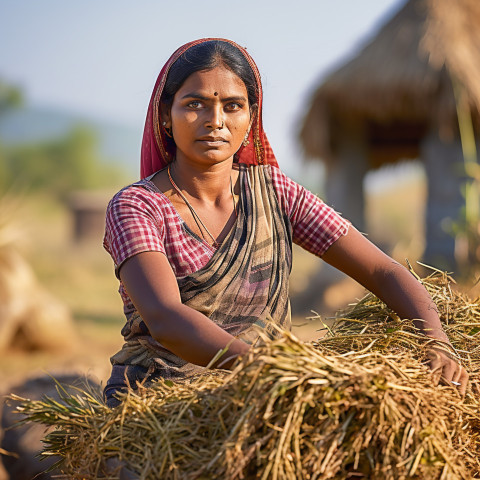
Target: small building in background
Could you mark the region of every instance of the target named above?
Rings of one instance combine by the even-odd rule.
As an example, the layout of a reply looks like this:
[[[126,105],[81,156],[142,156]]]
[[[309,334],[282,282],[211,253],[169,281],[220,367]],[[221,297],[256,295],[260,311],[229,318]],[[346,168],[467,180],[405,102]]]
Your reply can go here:
[[[426,216],[426,239],[425,262],[444,268],[455,268],[455,237],[446,227],[448,222],[457,220],[465,203],[462,187],[465,181],[464,155],[465,139],[460,134],[458,112],[465,114],[468,129],[478,138],[480,101],[480,0],[409,0],[356,56],[326,77],[315,91],[300,133],[300,139],[307,157],[320,159],[327,165],[326,195],[328,202],[360,228],[364,228],[364,203],[363,178],[368,171],[407,159],[419,159],[423,162],[428,184]]]
[[[112,196],[111,193],[84,191],[78,191],[71,194],[69,198],[68,205],[71,214],[72,222],[72,233],[73,241],[78,244],[89,242],[101,242],[104,233],[105,225],[105,216],[108,203]]]

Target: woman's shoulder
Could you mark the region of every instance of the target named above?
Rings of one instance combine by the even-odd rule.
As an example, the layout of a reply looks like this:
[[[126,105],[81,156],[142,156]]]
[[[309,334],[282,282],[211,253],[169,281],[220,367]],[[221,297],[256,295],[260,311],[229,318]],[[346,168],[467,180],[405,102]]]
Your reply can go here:
[[[278,166],[267,164],[262,164],[260,165],[240,165],[240,169],[247,171],[249,176],[252,178],[257,174],[254,172],[258,172],[266,179],[267,183],[271,183],[277,196],[281,201],[285,200],[287,203],[292,200],[292,195],[297,196],[301,191],[303,187],[302,187],[285,174]]]
[[[266,176],[269,177],[273,175],[284,175],[278,167],[268,164],[249,165],[243,164],[237,164],[233,167],[243,172],[251,173],[256,171],[261,172]]]
[[[302,187],[293,180],[281,170],[278,166],[272,165],[266,164],[268,165],[260,165],[266,176],[270,178],[273,185],[278,194],[284,196],[287,192],[290,193],[294,192],[298,194],[298,189]]]
[[[125,186],[121,189],[113,196],[108,205],[109,210],[110,209],[117,205],[126,204],[133,202],[141,203],[145,205],[149,205],[153,207],[161,207],[170,204],[165,196],[155,185],[150,179],[150,176]]]
[[[248,166],[248,170],[257,169],[258,171],[262,171],[266,175],[272,177],[272,179],[277,180],[281,178],[286,178],[290,180],[288,176],[281,170],[279,166],[275,165],[267,164],[261,164],[259,165],[254,165]]]
[[[179,223],[178,215],[171,202],[147,177],[124,187],[114,195],[107,206],[106,212],[107,224],[109,221],[115,224],[140,221],[152,222],[156,225],[176,224]]]

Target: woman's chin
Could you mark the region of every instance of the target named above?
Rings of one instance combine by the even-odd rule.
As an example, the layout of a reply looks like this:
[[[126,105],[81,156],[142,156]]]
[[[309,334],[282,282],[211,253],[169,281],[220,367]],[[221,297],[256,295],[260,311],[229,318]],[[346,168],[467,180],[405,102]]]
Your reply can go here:
[[[213,149],[202,153],[202,154],[194,157],[190,157],[189,161],[193,163],[204,164],[215,164],[222,163],[226,161],[233,160],[234,152],[227,152]]]

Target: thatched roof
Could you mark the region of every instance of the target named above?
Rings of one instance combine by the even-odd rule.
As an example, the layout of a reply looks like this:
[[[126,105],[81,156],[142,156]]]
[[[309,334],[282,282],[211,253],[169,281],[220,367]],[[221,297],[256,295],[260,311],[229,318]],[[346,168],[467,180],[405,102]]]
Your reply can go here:
[[[307,114],[299,136],[307,156],[328,160],[335,151],[335,145],[338,141],[333,133],[339,124],[374,122],[379,125],[399,123],[428,126],[435,119],[441,122],[455,118],[455,103],[452,90],[452,78],[462,87],[472,107],[480,109],[480,0],[409,0],[362,50],[357,56],[329,75],[318,88],[314,94],[310,110]]]

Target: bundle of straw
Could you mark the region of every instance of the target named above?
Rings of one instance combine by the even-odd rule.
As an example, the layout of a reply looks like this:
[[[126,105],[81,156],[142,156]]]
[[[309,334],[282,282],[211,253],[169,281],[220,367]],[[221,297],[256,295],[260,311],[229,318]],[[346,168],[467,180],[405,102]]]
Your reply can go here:
[[[46,437],[44,455],[59,455],[59,466],[69,479],[118,478],[119,472],[109,470],[110,460],[117,459],[140,479],[236,479],[249,478],[272,479],[340,479],[355,478],[400,479],[407,478],[448,479],[478,478],[480,474],[480,405],[478,397],[469,391],[463,402],[454,388],[447,386],[433,386],[430,372],[422,362],[427,344],[411,325],[397,319],[373,297],[367,297],[350,309],[324,339],[314,344],[305,344],[286,331],[277,339],[252,350],[240,360],[232,372],[208,371],[184,383],[161,381],[147,389],[141,387],[126,393],[120,406],[111,411],[93,393],[83,392],[73,395],[62,392],[62,403],[47,398],[36,402],[17,398],[26,421],[36,421],[55,427]],[[458,297],[441,282],[449,279],[437,274],[423,281],[442,298],[436,298],[440,311],[462,309],[464,297]],[[457,313],[448,316],[449,325],[455,325],[456,347],[463,352],[461,340],[465,335],[468,346],[475,345],[475,315],[466,312],[462,316]],[[476,372],[479,368],[478,353],[462,353]],[[360,319],[350,318],[354,311],[363,313]],[[358,344],[351,337],[368,336]],[[362,348],[355,353],[350,349],[351,344]]]
[[[332,327],[325,327],[327,332],[321,341],[322,347],[336,353],[355,351],[368,347],[380,352],[388,351],[393,352],[405,350],[413,352],[420,358],[427,342],[426,337],[421,336],[411,320],[401,319],[373,294],[368,293],[365,297],[342,312],[338,313]],[[420,278],[409,264],[410,271],[424,286],[436,304],[443,328],[453,345],[456,354],[471,374],[473,382],[478,382],[480,371],[480,299],[471,299],[464,293],[459,292],[455,287],[455,280],[446,273],[431,267],[424,266],[433,271],[427,278]]]

